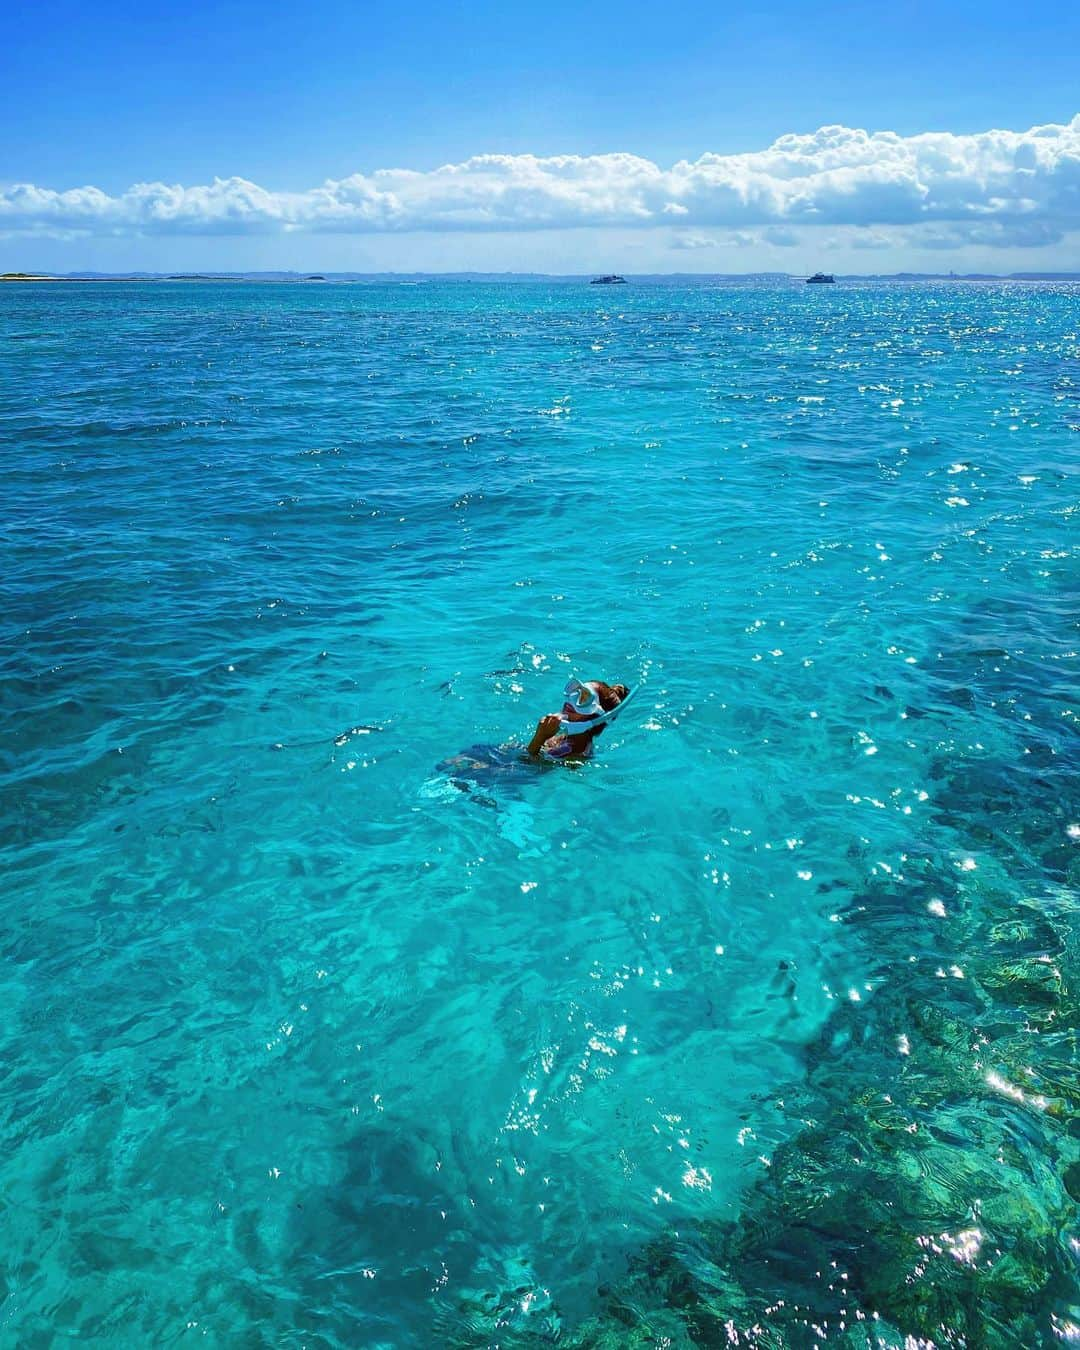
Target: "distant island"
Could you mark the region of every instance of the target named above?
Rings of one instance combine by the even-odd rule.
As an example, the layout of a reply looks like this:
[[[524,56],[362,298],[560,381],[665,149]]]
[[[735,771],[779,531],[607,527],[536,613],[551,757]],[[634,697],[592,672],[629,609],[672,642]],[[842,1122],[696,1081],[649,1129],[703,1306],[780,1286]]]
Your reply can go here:
[[[0,283],[20,284],[95,283],[150,283],[155,284],[203,282],[217,283],[298,284],[311,281],[372,286],[416,283],[420,281],[447,284],[487,283],[496,284],[581,285],[584,281],[600,285],[627,284],[628,278],[615,274],[592,278],[587,274],[550,274],[531,272],[331,272],[323,274],[282,271],[243,271],[219,273],[163,273],[143,272],[107,273],[81,270],[58,275],[42,272],[11,271],[0,274]],[[820,274],[834,281],[866,284],[881,283],[1080,283],[1080,272],[1047,272],[981,273],[950,273]],[[662,286],[797,286],[807,283],[806,275],[781,272],[709,273],[638,273],[629,278],[635,285]]]

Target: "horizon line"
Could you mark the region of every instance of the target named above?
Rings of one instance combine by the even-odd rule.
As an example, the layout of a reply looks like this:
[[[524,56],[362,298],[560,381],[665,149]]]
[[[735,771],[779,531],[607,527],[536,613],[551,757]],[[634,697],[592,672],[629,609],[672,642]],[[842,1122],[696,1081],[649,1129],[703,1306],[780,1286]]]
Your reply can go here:
[[[533,279],[563,281],[594,281],[605,275],[616,275],[625,280],[647,281],[660,279],[719,280],[773,279],[799,281],[808,278],[811,273],[761,269],[742,272],[645,271],[636,273],[560,272],[464,269],[441,271],[426,269],[361,271],[357,270],[297,269],[266,269],[226,270],[137,270],[101,271],[90,269],[74,269],[64,272],[22,270],[0,273],[0,281],[11,283],[114,280],[189,281],[294,280],[300,282],[324,282],[379,278],[459,280]],[[1045,269],[1006,272],[968,271],[934,272],[903,270],[889,272],[831,273],[838,281],[893,280],[1073,280],[1080,281],[1080,271]]]

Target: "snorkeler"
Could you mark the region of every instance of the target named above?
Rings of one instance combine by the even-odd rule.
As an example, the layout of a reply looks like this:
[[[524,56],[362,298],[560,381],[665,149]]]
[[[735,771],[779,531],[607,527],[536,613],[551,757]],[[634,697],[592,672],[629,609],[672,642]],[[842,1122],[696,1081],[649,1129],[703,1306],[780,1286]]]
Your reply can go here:
[[[550,713],[541,718],[527,749],[529,755],[554,760],[573,760],[590,758],[593,742],[624,708],[633,691],[623,684],[609,685],[601,681],[584,682],[571,677],[564,689],[564,703],[561,713]]]
[[[490,794],[498,787],[500,793],[513,792],[522,781],[532,777],[536,760],[573,762],[591,758],[593,742],[608,723],[621,713],[637,691],[624,685],[609,685],[600,681],[582,682],[573,677],[565,686],[563,711],[542,717],[527,748],[516,741],[498,745],[478,744],[443,761],[437,767],[438,777],[428,782],[428,795],[439,795],[444,788],[469,794],[491,806],[497,802]]]

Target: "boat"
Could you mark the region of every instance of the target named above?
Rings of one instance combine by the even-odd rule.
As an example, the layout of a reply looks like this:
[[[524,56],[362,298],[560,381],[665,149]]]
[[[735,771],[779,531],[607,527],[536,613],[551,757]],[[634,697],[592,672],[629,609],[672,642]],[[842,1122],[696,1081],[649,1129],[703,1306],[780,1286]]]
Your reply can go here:
[[[827,274],[818,272],[808,278],[806,284],[830,284],[835,283],[835,276],[831,274]]]
[[[589,284],[598,285],[627,284],[624,276],[613,274],[607,274],[602,276],[594,278]]]

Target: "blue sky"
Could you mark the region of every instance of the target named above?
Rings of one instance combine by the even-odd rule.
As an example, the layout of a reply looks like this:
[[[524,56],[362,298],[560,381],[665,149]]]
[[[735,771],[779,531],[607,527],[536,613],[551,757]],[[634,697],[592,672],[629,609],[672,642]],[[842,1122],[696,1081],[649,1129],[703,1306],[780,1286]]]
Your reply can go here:
[[[714,3],[546,5],[344,3],[320,0],[298,7],[233,3],[79,5],[47,1],[9,16],[0,55],[6,106],[0,190],[28,183],[47,195],[93,186],[103,200],[10,197],[0,215],[0,265],[14,267],[130,267],[512,268],[743,271],[768,266],[797,272],[825,257],[846,270],[1080,268],[1073,141],[1062,142],[1039,168],[1036,191],[999,210],[985,193],[965,207],[966,219],[992,217],[997,233],[960,228],[940,192],[917,219],[866,189],[874,170],[860,150],[858,206],[845,216],[831,195],[807,215],[791,195],[736,212],[696,185],[667,183],[612,206],[622,187],[618,151],[667,171],[679,160],[761,154],[779,138],[833,125],[910,137],[933,130],[971,138],[995,128],[1020,133],[1046,123],[1068,125],[1080,110],[1080,6],[1053,4],[789,4],[726,9]],[[482,188],[501,203],[515,195],[519,205],[488,224],[473,171],[468,212],[436,181],[398,210],[399,182],[391,205],[352,223],[297,202],[186,204],[182,211],[124,199],[132,184],[161,183],[195,190],[220,179],[245,181],[270,194],[300,194],[386,169],[429,172],[489,153],[510,158]],[[950,194],[970,151],[972,182],[1003,172],[999,153],[962,141],[948,173]],[[538,187],[514,157],[574,156],[583,163]],[[566,175],[590,178],[590,202],[566,208]],[[920,175],[936,172],[937,150],[916,147],[909,157]],[[731,173],[746,198],[745,165],[731,159]],[[831,148],[814,173],[838,171]],[[764,161],[746,171],[789,174]]]

